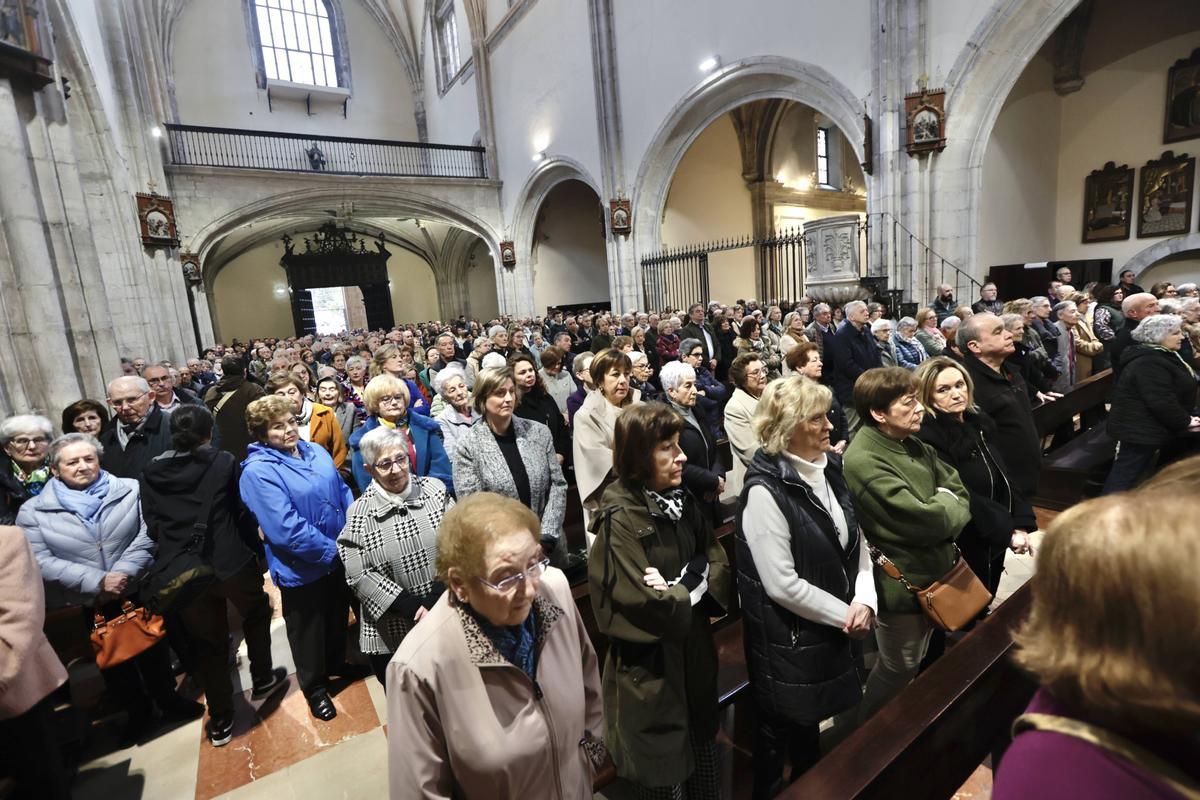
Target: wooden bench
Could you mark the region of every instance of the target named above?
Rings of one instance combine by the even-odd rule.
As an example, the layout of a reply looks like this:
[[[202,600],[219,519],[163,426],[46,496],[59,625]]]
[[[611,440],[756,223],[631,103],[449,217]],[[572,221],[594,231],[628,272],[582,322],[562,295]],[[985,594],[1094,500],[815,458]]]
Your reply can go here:
[[[1104,422],[1100,422],[1047,455],[1044,460],[1037,491],[1031,500],[1035,505],[1058,510],[1063,510],[1090,495],[1098,494],[1115,454],[1116,441],[1109,436]],[[1113,388],[1115,379],[1111,370],[1104,370],[1071,387],[1060,399],[1034,407],[1033,416],[1039,436],[1048,436],[1072,421],[1076,414],[1086,414],[1104,406]]]
[[[1029,613],[1031,594],[1026,584],[883,708],[780,795],[780,800],[841,800],[845,798],[904,798],[908,800],[945,800],[953,795],[990,754],[995,765],[1010,742],[1011,723],[1025,709],[1037,685],[1011,661],[1014,631]]]

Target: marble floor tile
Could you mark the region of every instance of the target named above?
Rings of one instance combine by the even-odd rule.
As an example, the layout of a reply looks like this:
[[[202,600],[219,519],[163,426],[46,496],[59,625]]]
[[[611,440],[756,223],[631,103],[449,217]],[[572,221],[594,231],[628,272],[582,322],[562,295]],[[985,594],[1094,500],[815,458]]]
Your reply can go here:
[[[195,793],[199,752],[196,742],[203,735],[201,721],[193,721],[165,731],[137,746],[112,751],[82,763],[74,781],[72,795],[77,800],[120,800],[124,798],[192,798]],[[89,750],[102,752],[111,748],[111,733],[105,730],[96,732],[96,738],[89,744]]]
[[[237,702],[233,742],[219,748],[210,747],[201,734],[195,800],[208,800],[302,762],[319,753],[379,727],[380,720],[369,692],[361,680],[347,686],[336,681],[330,690],[339,715],[330,722],[314,721],[293,674],[284,696],[277,695],[256,709],[244,693]]]
[[[324,800],[336,800],[340,798],[384,798],[388,795],[386,741],[382,730],[375,729],[324,749],[314,755],[219,796],[220,800],[283,800],[317,798]]]

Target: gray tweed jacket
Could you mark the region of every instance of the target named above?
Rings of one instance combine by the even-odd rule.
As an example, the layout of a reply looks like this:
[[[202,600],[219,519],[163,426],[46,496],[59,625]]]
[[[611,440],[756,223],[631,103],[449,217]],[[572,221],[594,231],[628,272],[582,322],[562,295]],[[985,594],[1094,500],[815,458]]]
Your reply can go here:
[[[421,595],[428,594],[436,577],[437,531],[444,514],[454,503],[437,478],[412,476],[413,491],[401,508],[381,496],[374,482],[348,509],[346,523],[336,542],[345,570],[347,583],[361,603],[360,646],[365,654],[393,653],[414,624],[413,620],[387,610],[405,591]]]
[[[551,433],[546,425],[514,416],[512,420],[519,450],[529,479],[532,509],[542,520],[542,536],[561,536],[566,500],[566,482],[556,457]],[[494,435],[482,417],[461,437],[453,459],[453,478],[457,496],[461,499],[475,492],[488,491],[519,499],[515,482]]]

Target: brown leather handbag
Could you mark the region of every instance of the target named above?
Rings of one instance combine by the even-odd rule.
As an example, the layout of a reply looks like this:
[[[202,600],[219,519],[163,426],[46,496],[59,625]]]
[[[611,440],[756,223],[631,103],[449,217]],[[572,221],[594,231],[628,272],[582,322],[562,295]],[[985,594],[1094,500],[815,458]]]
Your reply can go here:
[[[993,596],[976,576],[955,545],[956,563],[947,573],[928,587],[921,588],[911,583],[899,570],[891,560],[874,546],[868,545],[872,559],[888,575],[899,582],[916,595],[922,611],[936,627],[946,631],[956,631],[968,624],[991,602]]]
[[[166,634],[163,617],[151,614],[145,607],[136,607],[128,599],[122,603],[122,614],[107,621],[97,610],[94,620],[94,627],[90,637],[97,667],[103,670],[123,663],[146,651]]]

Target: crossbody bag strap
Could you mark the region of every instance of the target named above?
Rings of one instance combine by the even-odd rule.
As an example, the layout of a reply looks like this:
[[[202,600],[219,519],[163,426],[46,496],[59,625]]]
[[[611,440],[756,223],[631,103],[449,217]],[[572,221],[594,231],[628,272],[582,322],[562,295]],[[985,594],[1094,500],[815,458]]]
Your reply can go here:
[[[907,579],[890,559],[871,543],[867,542],[868,551],[874,563],[878,566],[888,575],[902,584],[910,591],[916,593],[924,591],[923,587],[916,586]],[[955,543],[956,563],[962,558],[961,552]]]
[[[1178,768],[1140,746],[1103,728],[1079,720],[1055,715],[1036,713],[1028,713],[1020,716],[1013,722],[1013,735],[1030,730],[1053,732],[1079,739],[1112,753],[1153,774],[1181,796],[1190,800],[1200,800],[1200,785]]]
[[[217,404],[213,407],[213,413],[214,417],[220,412],[223,407],[236,392],[236,390],[225,392]]]
[[[220,487],[220,473],[214,459],[197,490],[197,496],[202,500],[194,525],[195,532],[192,540],[193,544],[204,539],[207,534],[208,524],[216,494]]]

